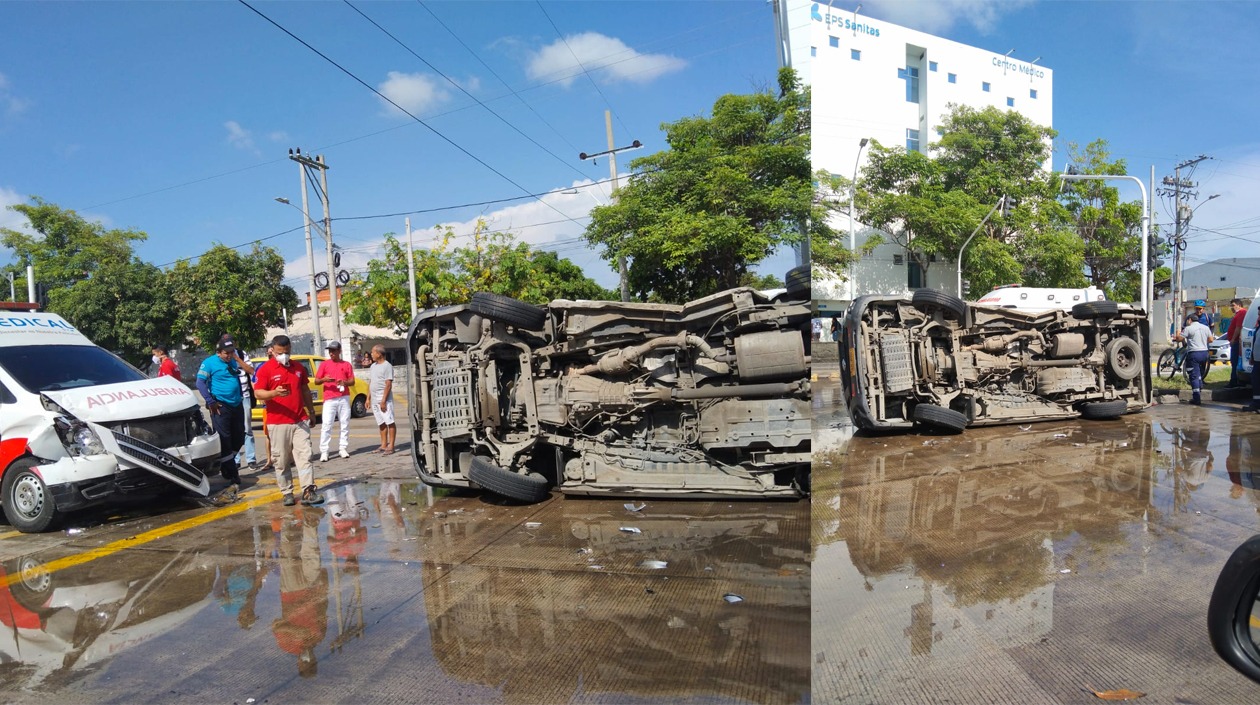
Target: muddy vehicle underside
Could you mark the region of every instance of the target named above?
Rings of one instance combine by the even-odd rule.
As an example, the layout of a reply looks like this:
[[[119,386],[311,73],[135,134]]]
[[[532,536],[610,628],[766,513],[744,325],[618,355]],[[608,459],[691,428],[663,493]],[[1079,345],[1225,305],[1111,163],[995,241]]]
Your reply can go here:
[[[917,424],[935,430],[960,431],[967,426],[1013,423],[1065,418],[1112,418],[1147,407],[1152,396],[1147,315],[1139,308],[1103,301],[1080,303],[1073,310],[1036,313],[968,304],[940,292],[922,289],[910,297],[859,297],[846,316],[841,341],[841,376],[850,414],[859,429],[907,428]]]
[[[415,464],[422,479],[433,486],[478,487],[521,501],[541,501],[555,485],[565,494],[704,497],[800,497],[808,491],[811,428],[808,343],[808,289],[795,300],[771,299],[749,288],[722,292],[681,306],[558,300],[543,308],[492,294],[477,294],[470,303],[422,312],[409,331],[409,360],[416,385],[412,406]]]

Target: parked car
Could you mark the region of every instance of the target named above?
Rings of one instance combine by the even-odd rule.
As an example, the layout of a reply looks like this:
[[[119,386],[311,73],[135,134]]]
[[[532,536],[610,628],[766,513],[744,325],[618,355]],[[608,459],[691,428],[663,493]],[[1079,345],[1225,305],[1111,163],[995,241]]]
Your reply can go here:
[[[555,486],[565,494],[695,497],[801,497],[809,491],[811,420],[808,351],[810,332],[809,288],[789,276],[789,290],[773,298],[750,288],[732,289],[681,305],[556,300],[542,307],[491,294],[477,293],[468,304],[422,311],[409,330],[408,346],[416,387],[412,407],[414,463],[423,482],[440,487],[479,487],[516,500],[539,501]]]
[[[1219,362],[1229,365],[1231,358],[1231,354],[1229,341],[1222,336],[1209,343],[1209,364]]]
[[[1219,575],[1209,602],[1207,624],[1210,641],[1219,656],[1234,668],[1254,681],[1260,682],[1260,601],[1260,534],[1241,544],[1229,558]]]
[[[0,502],[8,522],[21,532],[41,532],[54,527],[66,512],[125,497],[142,498],[187,491],[206,496],[209,488],[207,473],[218,472],[220,442],[198,406],[197,396],[185,385],[170,377],[149,378],[121,358],[97,346],[59,315],[29,310],[9,309],[0,312],[0,473]]]
[[[1080,417],[1104,420],[1147,407],[1152,396],[1147,314],[1139,308],[1108,301],[1082,301],[1068,311],[1053,309],[1038,313],[966,303],[957,297],[925,288],[903,296],[860,296],[845,315],[840,342],[841,384],[854,425],[863,429],[907,429],[915,426],[957,433],[970,426]]]
[[[369,385],[366,378],[367,370],[356,369],[355,373],[356,377],[353,386],[349,389],[351,400],[351,415],[356,419],[370,414],[367,404],[369,396]],[[292,362],[298,362],[306,368],[309,379],[313,380],[320,363],[328,358],[306,354],[294,354],[290,356]],[[323,385],[309,382],[317,415],[322,414],[323,398]],[[261,423],[264,417],[265,401],[252,408],[252,420]],[[257,369],[266,359],[258,359],[250,361]],[[313,422],[319,422],[317,417]]]

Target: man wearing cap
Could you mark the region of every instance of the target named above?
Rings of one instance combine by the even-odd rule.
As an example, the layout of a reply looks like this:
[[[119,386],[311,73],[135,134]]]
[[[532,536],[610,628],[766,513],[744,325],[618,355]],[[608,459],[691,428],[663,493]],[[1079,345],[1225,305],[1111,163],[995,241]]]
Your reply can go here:
[[[324,386],[324,398],[321,437],[320,442],[320,462],[328,462],[333,423],[340,421],[339,454],[341,458],[348,458],[349,421],[351,416],[350,389],[354,382],[353,365],[341,358],[341,343],[335,340],[328,343],[327,348],[330,358],[320,363],[313,382]]]
[[[1203,300],[1195,300],[1194,303],[1195,310],[1193,314],[1197,321],[1210,329],[1211,327],[1211,320],[1210,316],[1205,310],[1206,302]]]
[[[291,465],[297,464],[302,504],[306,506],[319,506],[326,500],[317,492],[311,464],[310,421],[314,416],[314,407],[305,366],[290,359],[291,340],[287,336],[279,335],[272,341],[271,350],[275,356],[258,368],[255,392],[258,399],[266,402],[265,421],[278,485],[284,495],[283,504],[292,507],[295,503]]]
[[[239,491],[240,483],[239,469],[236,457],[244,442],[244,413],[240,380],[241,369],[238,364],[234,339],[225,333],[217,342],[215,355],[206,358],[200,365],[196,379],[197,387],[204,400],[216,432],[220,438],[221,451],[220,466],[222,475],[229,484],[227,492],[233,494]]]

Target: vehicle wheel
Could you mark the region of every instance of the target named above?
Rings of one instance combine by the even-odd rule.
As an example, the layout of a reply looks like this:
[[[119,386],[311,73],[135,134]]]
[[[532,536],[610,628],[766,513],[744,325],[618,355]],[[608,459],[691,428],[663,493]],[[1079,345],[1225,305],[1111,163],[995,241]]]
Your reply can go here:
[[[4,513],[10,524],[16,529],[24,533],[38,533],[49,529],[58,516],[55,504],[43,481],[32,469],[35,465],[34,458],[26,457],[13,462],[4,474],[3,482],[0,486]]]
[[[1177,363],[1175,351],[1172,349],[1168,349],[1161,354],[1158,360],[1156,372],[1157,376],[1167,379],[1172,379],[1181,371],[1180,367]]]
[[[920,403],[914,407],[913,417],[916,422],[933,429],[956,433],[962,432],[968,424],[968,419],[964,414],[938,405]]]
[[[482,456],[475,456],[472,460],[468,478],[484,489],[511,499],[529,503],[539,502],[549,497],[550,489],[547,480],[543,475],[537,473],[519,474],[500,467]]]
[[[352,406],[351,410],[352,418],[361,418],[368,415],[367,400],[366,395],[361,394],[355,397],[352,402]]]
[[[1105,349],[1107,366],[1120,380],[1131,380],[1141,375],[1143,362],[1140,347],[1132,338],[1122,336],[1112,340]]]
[[[809,298],[811,293],[811,268],[808,266],[799,266],[788,271],[785,277],[785,285],[788,294],[793,295],[800,294],[804,294],[804,298]]]
[[[472,297],[469,307],[473,312],[486,318],[529,330],[542,330],[548,312],[544,308],[508,297],[487,292],[477,292]]]
[[[1071,315],[1076,318],[1081,319],[1100,317],[1108,317],[1117,315],[1119,311],[1117,302],[1111,301],[1089,301],[1075,304],[1071,310]]]
[[[45,608],[53,589],[53,579],[51,573],[44,567],[43,562],[32,556],[24,556],[8,564],[10,584],[9,590],[16,601],[27,610],[38,613]]]
[[[963,300],[947,293],[931,289],[919,289],[912,294],[912,304],[917,308],[926,312],[934,308],[938,308],[957,321],[962,322],[966,321],[967,306]]]
[[[1119,417],[1124,414],[1129,404],[1123,400],[1110,400],[1112,401],[1092,402],[1085,403],[1081,405],[1079,410],[1082,418],[1097,420],[1114,419]]]

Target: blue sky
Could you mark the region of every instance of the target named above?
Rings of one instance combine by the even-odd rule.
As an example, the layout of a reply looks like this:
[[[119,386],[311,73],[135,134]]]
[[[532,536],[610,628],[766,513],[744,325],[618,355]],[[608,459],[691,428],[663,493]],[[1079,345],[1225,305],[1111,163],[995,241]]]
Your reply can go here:
[[[436,208],[558,190],[608,179],[608,164],[579,161],[577,153],[605,150],[604,109],[612,109],[616,145],[639,139],[647,149],[626,154],[618,164],[665,147],[661,123],[708,112],[717,96],[774,85],[776,61],[771,7],[763,2],[355,2],[357,8],[529,137],[509,127],[342,2],[253,2],[249,3],[507,177],[499,176],[401,112],[238,2],[106,3],[0,2],[0,26],[8,27],[0,57],[0,206],[26,201],[33,194],[109,226],[142,229],[150,238],[137,249],[142,258],[160,265],[200,254],[216,242],[234,246],[301,226],[301,214],[273,197],[300,202],[297,165],[286,158],[289,147],[326,155],[334,219]],[[607,287],[617,282],[612,269],[577,240],[592,204],[607,200],[607,184],[569,194],[411,216],[418,243],[432,240],[435,223],[456,223],[461,234],[480,214],[517,231],[521,238],[570,257]],[[403,233],[403,217],[333,221],[333,233],[349,267],[362,267],[386,232]],[[265,240],[285,255],[294,287],[304,294],[305,244],[299,230]],[[764,267],[780,276],[793,264],[785,254]],[[571,51],[591,68],[593,83],[576,67]],[[21,227],[14,213],[2,211],[0,225]]]
[[[867,0],[861,13],[999,53],[1014,49],[1013,57],[1027,62],[1035,58],[1054,71],[1055,169],[1065,168],[1068,143],[1106,139],[1114,156],[1127,160],[1128,173],[1148,179],[1153,164],[1157,183],[1182,161],[1204,154],[1214,158],[1199,165],[1192,176],[1200,185],[1187,253],[1188,266],[1220,257],[1260,256],[1260,142],[1260,86],[1249,50],[1260,31],[1260,2],[1036,2],[1025,0],[935,0],[929,3],[900,0]],[[1155,219],[1171,232],[1172,210],[1167,199],[1156,198]],[[1139,199],[1137,186],[1121,184],[1125,199]],[[857,3],[835,3],[837,9],[852,10]],[[1205,203],[1213,193],[1221,196]]]

